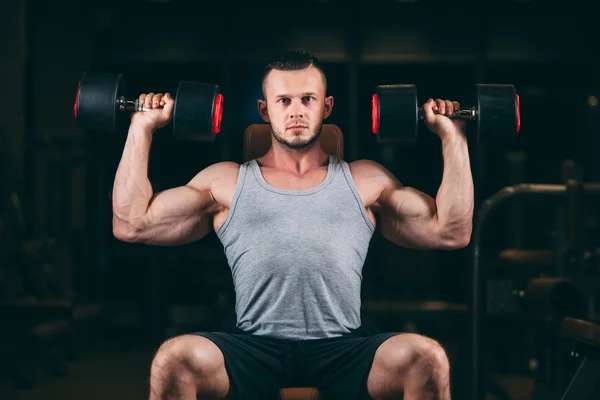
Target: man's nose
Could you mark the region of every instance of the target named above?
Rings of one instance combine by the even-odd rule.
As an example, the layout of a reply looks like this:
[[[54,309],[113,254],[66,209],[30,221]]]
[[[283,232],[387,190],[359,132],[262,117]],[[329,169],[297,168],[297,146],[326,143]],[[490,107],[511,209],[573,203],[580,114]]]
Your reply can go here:
[[[304,111],[302,103],[298,101],[294,101],[291,106],[289,110],[290,110],[290,119],[294,119],[301,118],[303,117]]]

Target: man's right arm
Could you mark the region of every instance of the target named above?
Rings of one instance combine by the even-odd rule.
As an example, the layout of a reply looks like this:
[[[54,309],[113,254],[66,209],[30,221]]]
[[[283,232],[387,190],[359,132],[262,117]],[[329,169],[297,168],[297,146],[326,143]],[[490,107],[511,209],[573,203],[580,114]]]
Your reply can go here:
[[[209,167],[197,174],[187,185],[167,190],[154,194],[147,174],[150,147],[152,139],[152,132],[138,125],[131,125],[120,163],[117,169],[112,196],[113,208],[113,234],[118,239],[127,242],[144,243],[154,245],[182,245],[198,240],[205,236],[211,229],[212,216],[219,208],[210,191],[211,182],[222,167],[218,164]]]

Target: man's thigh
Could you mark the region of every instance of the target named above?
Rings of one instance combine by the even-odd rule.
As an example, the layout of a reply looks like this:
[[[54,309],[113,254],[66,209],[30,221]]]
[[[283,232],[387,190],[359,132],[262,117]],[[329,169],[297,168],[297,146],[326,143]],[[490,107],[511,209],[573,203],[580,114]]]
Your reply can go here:
[[[255,337],[250,335],[226,332],[196,332],[192,334],[204,337],[210,340],[219,348],[223,355],[226,369],[230,383],[230,396],[232,400],[276,399],[283,380],[283,369],[282,360],[284,360],[286,346],[280,341]]]
[[[370,399],[367,387],[367,379],[377,350],[384,341],[402,332],[396,332],[380,333],[372,328],[361,327],[351,334],[338,338],[313,340],[302,344],[301,355],[298,360],[305,372],[307,384],[317,387],[326,399],[337,400],[361,400]]]

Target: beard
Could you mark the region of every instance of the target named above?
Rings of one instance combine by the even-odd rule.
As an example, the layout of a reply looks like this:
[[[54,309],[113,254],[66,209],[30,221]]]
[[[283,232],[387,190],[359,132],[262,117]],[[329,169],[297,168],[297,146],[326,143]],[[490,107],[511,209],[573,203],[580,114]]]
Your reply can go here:
[[[311,136],[307,138],[296,137],[289,139],[284,137],[279,130],[271,125],[271,130],[273,135],[276,140],[282,147],[284,149],[291,152],[308,152],[313,146],[316,140],[320,137],[322,129],[322,123],[319,123],[313,130]]]

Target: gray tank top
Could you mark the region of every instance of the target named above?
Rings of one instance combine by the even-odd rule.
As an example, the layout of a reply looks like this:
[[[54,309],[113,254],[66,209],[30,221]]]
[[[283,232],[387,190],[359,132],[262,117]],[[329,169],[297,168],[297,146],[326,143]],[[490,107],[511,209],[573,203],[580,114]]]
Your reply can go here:
[[[228,216],[217,234],[223,246],[232,274],[236,297],[235,307],[238,329],[254,334],[289,339],[312,339],[338,336],[360,327],[362,269],[374,230],[350,173],[348,163],[334,156],[330,156],[326,178],[318,185],[308,190],[284,190],[273,187],[266,182],[255,159],[240,165],[238,181]]]

